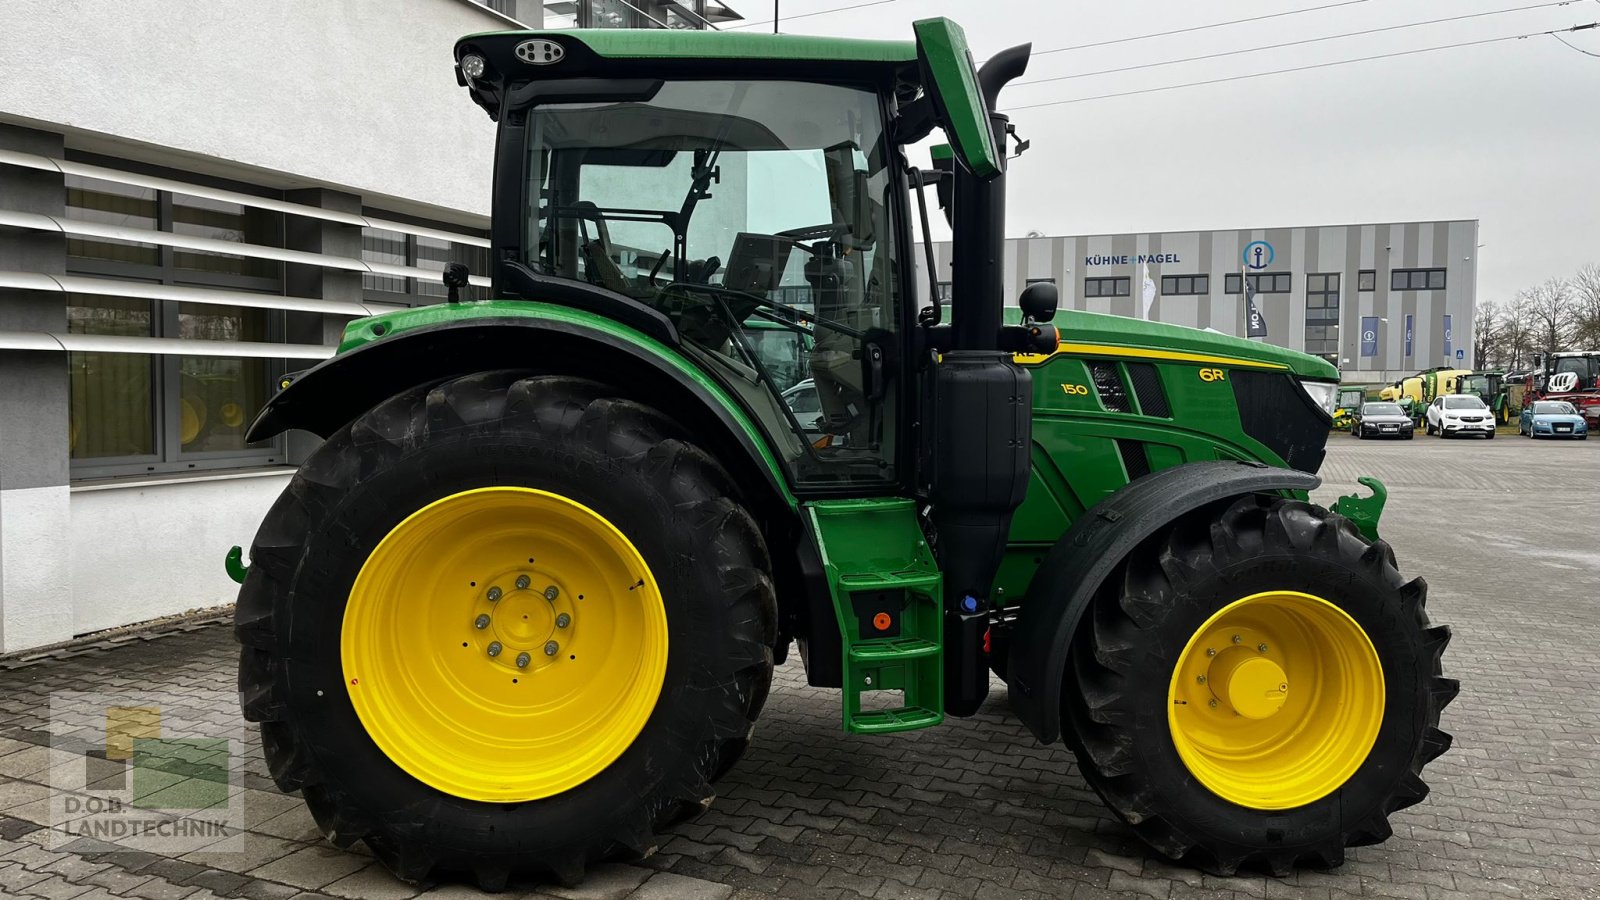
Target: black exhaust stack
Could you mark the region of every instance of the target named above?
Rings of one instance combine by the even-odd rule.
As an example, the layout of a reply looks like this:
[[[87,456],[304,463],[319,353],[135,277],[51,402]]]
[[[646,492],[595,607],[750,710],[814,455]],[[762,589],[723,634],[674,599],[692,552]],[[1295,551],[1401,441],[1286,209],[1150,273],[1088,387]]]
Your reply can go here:
[[[1022,501],[1028,481],[1031,434],[1031,374],[1012,360],[1019,339],[1003,327],[1004,290],[1005,164],[1009,118],[994,111],[1000,89],[1026,70],[1031,44],[997,53],[977,75],[999,152],[1000,174],[984,181],[957,163],[954,174],[954,214],[953,299],[949,345],[936,369],[930,497],[945,581],[945,712],[966,717],[976,712],[988,694],[987,633],[993,607],[992,585],[1003,554],[1013,512]]]

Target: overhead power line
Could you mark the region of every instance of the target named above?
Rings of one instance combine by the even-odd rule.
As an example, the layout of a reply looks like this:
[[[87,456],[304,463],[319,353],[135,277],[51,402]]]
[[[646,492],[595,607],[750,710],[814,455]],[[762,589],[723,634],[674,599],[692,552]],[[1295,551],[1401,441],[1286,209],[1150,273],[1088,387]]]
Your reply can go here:
[[[1550,35],[1564,45],[1584,55],[1593,57],[1600,58],[1600,54],[1585,50],[1569,42],[1557,34]]]
[[[870,0],[870,2],[863,2],[845,6],[791,15],[785,15],[781,17],[781,22],[788,22],[792,20],[824,15],[898,2],[898,0]],[[740,23],[727,26],[722,30],[730,30],[758,25],[771,24],[775,19],[768,19]]]
[[[1153,68],[1297,46],[1345,38],[1369,35],[1431,25],[1532,10],[1570,5],[1582,0],[1554,0],[1556,1],[1507,9],[1495,10],[1368,29],[1338,34],[1206,54],[1176,59],[1018,81],[1013,86],[1024,86]]]
[[[1369,0],[1343,0],[1337,2],[1316,6],[1226,21],[1145,34],[1050,49],[1033,51],[1032,57],[1050,54],[1106,46],[1172,35],[1189,33],[1228,26],[1289,16],[1364,3]]]
[[[1497,37],[1333,61],[1239,75],[1126,91],[1007,107],[1005,111],[1009,112],[1160,92],[1185,88],[1232,82],[1267,76],[1292,73],[1459,48],[1489,44],[1600,28],[1600,21],[1568,28]]]

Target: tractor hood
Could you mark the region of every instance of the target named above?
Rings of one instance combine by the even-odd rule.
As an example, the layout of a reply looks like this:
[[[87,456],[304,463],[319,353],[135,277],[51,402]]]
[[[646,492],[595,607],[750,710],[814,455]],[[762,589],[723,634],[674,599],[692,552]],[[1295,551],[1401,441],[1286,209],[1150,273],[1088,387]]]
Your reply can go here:
[[[1129,347],[1193,357],[1198,361],[1220,363],[1247,361],[1264,368],[1285,370],[1300,378],[1321,381],[1337,381],[1338,369],[1323,359],[1280,346],[1194,328],[1115,315],[1061,309],[1052,320],[1059,330],[1063,348],[1080,348],[1084,345],[1099,345],[1125,348]],[[1007,323],[1021,322],[1021,310],[1007,307]]]

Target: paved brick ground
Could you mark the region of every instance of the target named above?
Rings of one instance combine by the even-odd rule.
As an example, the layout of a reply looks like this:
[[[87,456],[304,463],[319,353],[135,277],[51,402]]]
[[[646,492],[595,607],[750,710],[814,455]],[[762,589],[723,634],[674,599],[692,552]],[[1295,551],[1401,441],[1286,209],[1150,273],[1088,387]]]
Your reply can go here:
[[[1454,750],[1429,768],[1432,797],[1396,817],[1395,837],[1382,847],[1356,849],[1339,871],[1217,879],[1155,859],[1099,805],[1063,748],[1038,746],[1009,718],[1000,690],[977,718],[897,737],[859,738],[839,733],[837,695],[805,686],[796,663],[781,670],[753,749],[723,783],[714,809],[680,828],[641,866],[606,866],[579,890],[514,884],[533,896],[569,897],[1128,897],[1600,897],[1600,626],[1595,625],[1600,586],[1600,448],[1588,444],[1556,446],[1507,437],[1491,442],[1361,443],[1336,435],[1319,500],[1330,502],[1364,472],[1384,477],[1393,491],[1384,529],[1407,572],[1426,575],[1433,587],[1431,612],[1457,629],[1446,667],[1464,686],[1444,725],[1457,736]],[[340,853],[321,843],[299,800],[272,792],[255,744],[248,748],[246,853],[166,857],[118,853],[84,842],[60,852],[45,850],[46,697],[51,690],[147,689],[187,693],[232,689],[234,648],[225,627],[211,626],[153,641],[136,641],[0,673],[0,894],[62,900],[338,897],[408,898],[419,892],[393,881],[364,855]],[[428,886],[428,896],[472,896],[471,888]],[[223,724],[237,715],[230,706],[210,711]]]

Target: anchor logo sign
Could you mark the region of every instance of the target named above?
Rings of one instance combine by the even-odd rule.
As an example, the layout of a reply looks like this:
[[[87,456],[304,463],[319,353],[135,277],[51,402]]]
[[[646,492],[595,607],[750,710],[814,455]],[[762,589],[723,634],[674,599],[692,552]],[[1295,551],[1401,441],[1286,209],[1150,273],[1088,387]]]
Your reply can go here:
[[[1275,251],[1271,244],[1265,241],[1253,241],[1245,246],[1241,254],[1242,262],[1251,269],[1259,270],[1271,265],[1275,257]]]

